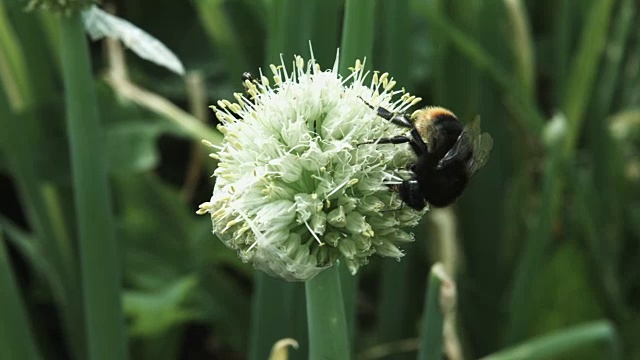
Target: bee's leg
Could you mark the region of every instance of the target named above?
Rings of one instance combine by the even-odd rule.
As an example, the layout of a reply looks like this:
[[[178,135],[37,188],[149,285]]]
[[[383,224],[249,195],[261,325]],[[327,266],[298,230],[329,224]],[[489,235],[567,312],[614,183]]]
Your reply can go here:
[[[396,136],[389,138],[382,138],[358,144],[358,145],[369,144],[400,144],[409,143],[411,147],[414,152],[418,157],[427,152],[426,144],[418,137],[417,140],[414,137],[413,139],[405,136]]]
[[[419,157],[428,152],[428,148],[422,139],[418,131],[410,120],[409,116],[405,114],[401,114],[393,113],[382,107],[376,108],[361,97],[359,98],[371,109],[376,111],[378,116],[393,123],[393,124],[404,127],[411,128],[411,133],[412,139],[405,136],[396,136],[392,138],[384,138],[368,143],[376,142],[380,144],[390,143],[395,144],[409,143],[411,146],[415,154]]]
[[[418,181],[414,177],[414,179],[405,180],[399,187],[400,196],[404,203],[405,203],[410,207],[414,209],[419,211],[425,208],[427,204],[425,199],[423,195]]]
[[[365,100],[361,97],[359,97],[368,107],[375,111],[376,111],[377,115],[399,126],[410,128],[413,128],[413,124],[411,122],[409,118],[406,114],[401,114],[393,113],[386,109],[382,107],[378,107],[376,108],[371,104]]]
[[[382,138],[358,144],[358,145],[365,144],[370,144],[374,143],[381,144],[396,144],[411,143],[412,139],[405,136],[394,136],[396,137],[386,138]]]

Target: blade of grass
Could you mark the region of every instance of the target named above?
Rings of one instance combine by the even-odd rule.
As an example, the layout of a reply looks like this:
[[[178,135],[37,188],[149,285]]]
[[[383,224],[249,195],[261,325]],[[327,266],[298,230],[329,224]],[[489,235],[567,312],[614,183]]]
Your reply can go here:
[[[522,344],[506,349],[482,358],[481,360],[504,360],[529,359],[531,360],[555,358],[587,344],[598,342],[608,342],[611,348],[610,359],[621,359],[618,347],[618,342],[616,332],[612,325],[606,321],[599,321],[597,322],[578,325],[571,328],[553,332],[553,333],[535,338]]]
[[[511,344],[524,338],[529,327],[531,299],[528,290],[538,269],[543,264],[544,254],[552,239],[554,224],[560,213],[562,202],[562,191],[566,182],[566,164],[573,154],[579,134],[598,65],[606,38],[611,13],[614,0],[596,0],[592,4],[581,35],[581,39],[576,60],[568,79],[565,95],[564,111],[567,119],[562,121],[564,129],[561,138],[547,151],[548,157],[546,161],[539,212],[534,221],[520,262],[517,269],[511,296],[510,311],[511,318],[507,334],[508,343]]]
[[[60,42],[60,35],[59,26],[55,14],[44,12],[40,12],[38,15],[41,26],[42,27],[47,47],[52,55],[53,59],[48,58],[47,60],[51,62],[52,59],[51,67],[55,68],[57,74],[61,73],[62,68],[59,44]]]
[[[304,298],[304,292],[300,283],[291,283],[271,277],[259,271],[254,275],[254,294],[252,298],[252,308],[249,359],[254,360],[261,360],[267,357],[274,343],[281,339],[290,337],[299,341],[300,349],[290,353],[291,359],[304,359],[306,354],[305,348],[307,345],[305,333],[307,327],[306,318],[302,313]],[[306,54],[308,50],[308,41],[311,37],[311,27],[296,29],[299,19],[295,18],[303,13],[302,17],[309,18],[309,13],[313,13],[317,5],[313,1],[302,2],[294,0],[274,0],[268,8],[268,27],[266,57],[264,64],[264,69],[268,69],[270,64],[280,64],[280,54]],[[283,59],[287,60],[287,55],[283,55]]]
[[[568,122],[568,137],[563,149],[567,153],[573,151],[581,130],[595,81],[599,64],[604,52],[612,11],[616,2],[612,0],[593,1],[581,34],[579,46],[573,63],[569,70],[562,108]]]
[[[533,47],[530,27],[527,16],[525,5],[521,0],[503,0],[507,11],[511,31],[510,32],[511,47],[515,58],[516,68],[515,72],[517,76],[518,82],[523,89],[523,94],[530,99],[535,99],[535,84],[534,79],[535,63],[535,58],[533,54]]]
[[[378,343],[385,343],[400,340],[410,336],[411,324],[410,320],[406,311],[399,311],[399,304],[407,304],[411,292],[408,287],[408,279],[410,279],[410,268],[409,259],[406,255],[400,262],[394,259],[384,259],[382,262],[381,286],[379,304],[377,312],[379,317],[377,326],[378,332]]]
[[[25,67],[26,62],[15,33],[7,16],[5,9],[4,4],[0,3],[0,76],[4,90],[5,91],[13,109],[22,111],[30,100],[30,88],[28,85],[27,71]]]
[[[44,40],[48,34],[43,27],[39,17],[33,13],[24,11],[25,4],[20,1],[5,1],[8,20],[7,26],[12,26],[18,36],[20,50],[22,54],[15,59],[21,62],[13,64],[23,82],[26,87],[25,99],[28,104],[36,104],[40,105],[47,102],[52,102],[56,100],[57,92],[56,82],[59,68],[55,68],[55,62],[50,61],[52,53],[51,49]]]
[[[99,122],[87,41],[79,14],[73,14],[67,17],[60,17],[61,43],[65,99],[74,183],[82,283],[87,339],[87,359],[127,359],[127,350],[120,294],[120,263],[115,240],[106,167],[106,154],[103,148],[102,133]]]
[[[443,355],[443,349],[444,315],[442,307],[442,295],[444,291],[449,291],[453,285],[453,283],[445,272],[444,267],[441,263],[437,263],[432,266],[428,282],[427,291],[425,298],[423,319],[421,329],[421,337],[420,346],[417,359],[421,360],[434,359],[441,359]]]
[[[576,220],[579,230],[586,241],[592,259],[593,267],[592,273],[596,275],[606,309],[610,317],[621,322],[628,317],[628,310],[624,300],[618,268],[617,258],[619,254],[613,253],[611,248],[622,244],[609,244],[621,240],[620,234],[611,235],[610,229],[611,221],[618,221],[612,215],[604,213],[600,205],[602,202],[598,192],[594,192],[593,189],[605,190],[596,186],[594,181],[595,175],[590,171],[582,171],[577,174],[572,182],[575,189],[575,196]],[[614,214],[621,216],[619,209],[615,209]],[[609,174],[615,178],[620,178],[615,174]],[[617,165],[618,161],[611,159],[613,163]]]
[[[636,26],[631,37],[631,45],[625,60],[625,63],[623,67],[623,74],[622,78],[627,80],[621,83],[620,98],[619,102],[622,109],[636,107],[640,102],[640,27]]]
[[[525,129],[514,129],[514,115],[505,110],[505,91],[490,75],[469,65],[470,59],[452,42],[444,68],[444,73],[438,74],[450,88],[443,104],[452,107],[462,121],[469,119],[478,113],[482,118],[482,127],[494,138],[494,150],[486,167],[472,180],[454,209],[459,219],[460,266],[454,269],[460,274],[456,278],[460,287],[460,336],[470,354],[485,354],[498,346],[505,313],[500,303],[508,278],[508,272],[501,249],[507,244],[503,230],[505,211],[503,199],[505,185],[509,177],[512,165],[518,157],[512,149],[523,145],[524,141],[513,141],[513,137],[522,138]],[[513,68],[514,56],[509,46],[508,36],[503,23],[488,21],[484,19],[509,19],[503,1],[482,2],[473,7],[465,6],[465,1],[457,1],[458,5],[448,12],[448,19],[472,39],[504,69],[509,71],[514,85],[520,82]],[[445,233],[439,231],[440,245],[446,238]],[[442,258],[448,270],[450,262]],[[436,31],[433,35],[448,38]],[[495,151],[495,149],[511,149],[508,151]],[[431,215],[436,221],[436,211]],[[510,28],[507,33],[514,33]]]
[[[530,289],[537,273],[538,269],[544,265],[544,254],[552,239],[553,230],[556,220],[560,214],[561,196],[565,183],[565,172],[567,168],[567,159],[561,148],[567,136],[563,131],[557,140],[552,143],[547,152],[548,156],[544,164],[542,187],[539,206],[528,229],[527,239],[522,250],[522,256],[515,270],[511,291],[509,307],[509,316],[506,335],[507,344],[513,344],[525,338],[529,329],[531,300]],[[561,115],[552,121],[557,121],[566,126],[566,120]]]
[[[309,336],[309,360],[338,359],[347,360],[351,358],[351,353],[347,328],[339,271],[339,265],[335,265],[319,273],[312,279],[305,282]]]
[[[375,10],[375,2],[364,0],[346,0],[345,5],[345,13],[342,29],[342,37],[340,47],[339,72],[342,76],[348,76],[350,67],[354,66],[356,59],[362,60],[366,58],[368,68],[373,70],[372,61],[372,52],[374,32]],[[352,342],[355,337],[355,309],[357,301],[358,279],[358,275],[352,276],[345,265],[340,268],[340,279],[342,286],[342,293],[344,300],[344,306],[349,335]]]
[[[411,53],[409,44],[397,40],[407,36],[411,29],[409,21],[398,21],[398,19],[406,19],[410,17],[409,0],[382,0],[377,3],[379,3],[379,18],[376,22],[377,29],[379,29],[382,40],[379,59],[378,60],[380,67],[389,72],[399,84],[408,84]]]
[[[272,63],[280,64],[280,54],[283,54],[284,59],[290,58],[295,54],[302,54],[308,52],[309,41],[312,39],[312,26],[313,22],[309,19],[315,19],[321,23],[325,19],[318,19],[315,12],[318,2],[314,1],[274,0],[271,5],[270,19],[268,22],[269,30],[269,35],[267,41],[267,66]]]
[[[77,264],[74,259],[74,248],[67,234],[64,222],[60,217],[61,212],[55,201],[56,192],[51,185],[42,182],[38,159],[41,155],[37,151],[42,151],[37,120],[33,111],[24,108],[29,100],[30,88],[38,85],[28,78],[25,93],[19,93],[20,102],[10,105],[4,94],[0,92],[0,113],[4,114],[0,119],[0,145],[7,158],[18,189],[22,205],[25,210],[29,224],[42,247],[42,252],[51,266],[51,279],[57,279],[61,282],[62,292],[55,283],[50,283],[53,295],[61,309],[65,327],[69,332],[68,340],[75,356],[79,359],[84,357],[84,341],[83,316],[81,306],[79,277],[76,270]],[[19,71],[10,68],[10,72]],[[4,76],[2,81],[8,81]]]
[[[606,47],[604,62],[598,80],[598,90],[595,94],[595,100],[590,107],[590,121],[586,124],[593,163],[593,183],[583,189],[586,196],[576,196],[576,199],[584,201],[591,200],[590,206],[579,206],[578,208],[592,219],[585,219],[584,226],[601,225],[584,232],[588,236],[592,236],[592,252],[602,288],[603,288],[610,317],[622,321],[624,309],[616,274],[616,269],[620,268],[619,257],[623,242],[622,232],[623,212],[620,189],[622,169],[620,159],[622,158],[611,136],[606,118],[611,109],[616,89],[619,83],[623,57],[631,32],[633,20],[636,14],[636,2],[632,0],[622,0],[616,14],[611,35]],[[588,190],[594,188],[600,190],[596,192]]]
[[[0,317],[2,320],[0,323],[0,358],[7,359],[17,359],[34,360],[41,359],[37,345],[30,328],[30,322],[24,305],[22,301],[21,296],[6,249],[6,245],[0,227]]]
[[[226,60],[226,67],[231,78],[239,80],[242,73],[249,70],[248,66],[237,37],[232,25],[228,20],[228,16],[226,16],[224,6],[224,1],[220,0],[198,0],[193,3],[196,8],[202,24],[207,34],[215,44],[219,51]]]
[[[0,225],[7,235],[7,242],[11,244],[23,258],[27,261],[34,271],[38,273],[46,279],[55,299],[64,299],[65,296],[63,284],[56,270],[52,266],[48,258],[45,256],[38,240],[30,236],[21,229],[9,219],[0,214]]]
[[[616,87],[620,79],[620,75],[626,47],[631,34],[632,24],[637,11],[636,1],[631,0],[622,0],[616,13],[615,20],[610,38],[606,45],[605,57],[603,66],[598,83],[598,90],[596,94],[593,117],[598,120],[591,123],[595,124],[605,124],[604,118],[610,111],[614,98]],[[606,146],[597,146],[598,149],[606,149]]]
[[[378,317],[378,342],[384,343],[403,339],[412,335],[413,318],[408,311],[398,312],[398,304],[407,304],[410,296],[409,282],[411,278],[410,273],[410,261],[416,257],[406,256],[401,262],[394,259],[383,259],[382,263],[381,288],[379,298]],[[390,73],[399,84],[409,85],[409,72],[411,55],[410,48],[407,43],[397,40],[407,36],[410,31],[410,22],[397,20],[410,18],[409,0],[384,0],[379,2],[377,28],[382,40],[380,55],[376,60],[380,68]],[[416,239],[420,241],[425,239]]]
[[[445,38],[463,54],[469,58],[478,69],[487,73],[501,88],[504,94],[509,96],[519,108],[524,117],[524,121],[519,125],[530,134],[535,135],[541,132],[545,119],[531,99],[519,88],[511,76],[480,44],[454,25],[452,23],[443,12],[432,6],[421,6],[420,11],[424,15],[440,36]]]
[[[375,2],[367,0],[346,0],[342,36],[340,47],[339,73],[343,76],[349,75],[349,67],[352,67],[357,59],[363,60],[365,57],[367,60],[367,67],[373,69],[371,58],[373,43],[375,12]]]
[[[343,7],[343,0],[325,0],[323,1],[315,1],[315,16],[312,34],[312,42],[314,53],[319,64],[325,64],[328,66],[334,62],[336,50],[340,40],[341,14]]]
[[[595,100],[592,105],[592,120],[587,124],[588,128],[591,151],[594,161],[594,169],[595,181],[597,188],[602,190],[602,199],[604,207],[602,214],[608,215],[608,220],[613,226],[612,233],[617,233],[620,225],[618,219],[622,219],[618,211],[619,196],[617,187],[614,182],[617,162],[612,160],[616,156],[607,123],[605,118],[611,109],[616,89],[619,82],[624,52],[631,33],[633,19],[636,13],[636,3],[632,0],[623,0],[616,14],[614,27],[610,39],[607,44],[603,68],[598,81],[598,89]]]
[[[554,82],[552,91],[553,93],[554,105],[559,105],[562,100],[562,96],[566,84],[567,72],[569,65],[571,51],[572,29],[571,2],[568,0],[558,0],[554,8],[553,17],[553,35],[552,39],[553,57],[553,65],[552,69]]]

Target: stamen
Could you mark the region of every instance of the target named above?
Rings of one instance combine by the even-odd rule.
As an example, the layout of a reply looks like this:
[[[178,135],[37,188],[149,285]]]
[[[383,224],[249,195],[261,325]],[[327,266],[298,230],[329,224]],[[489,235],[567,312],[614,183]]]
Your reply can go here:
[[[316,240],[318,242],[319,246],[324,246],[325,244],[326,243],[322,242],[310,226],[306,220],[303,221],[305,225],[311,234]]]

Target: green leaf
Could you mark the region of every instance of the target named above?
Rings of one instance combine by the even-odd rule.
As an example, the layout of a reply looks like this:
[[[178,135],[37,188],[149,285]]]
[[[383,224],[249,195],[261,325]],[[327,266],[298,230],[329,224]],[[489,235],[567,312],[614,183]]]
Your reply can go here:
[[[159,161],[159,153],[155,143],[164,130],[162,124],[150,124],[132,121],[130,122],[119,122],[108,127],[106,133],[109,167],[111,171],[124,173],[128,172],[133,173],[141,172],[150,170],[156,167]]]
[[[251,322],[249,309],[251,304],[247,292],[237,281],[236,277],[221,269],[212,270],[210,266],[198,269],[199,288],[197,296],[198,302],[198,309],[203,313],[203,317],[213,328],[226,330],[218,335],[224,342],[230,344],[237,352],[246,352],[250,340],[246,335],[249,331]],[[284,313],[293,319],[296,315],[304,317],[302,311],[290,308],[294,306],[286,303],[282,307],[286,307],[289,311]],[[305,338],[304,332],[293,329],[283,336],[295,336],[301,339]],[[270,338],[280,336],[279,329],[274,329],[274,334],[269,334]],[[293,289],[303,289],[300,284]],[[278,316],[278,314],[267,314],[267,316]],[[280,294],[270,294],[277,298]],[[285,320],[289,325],[293,320]],[[285,294],[281,299],[288,299]]]
[[[152,174],[141,174],[134,177],[124,174],[116,177],[115,193],[117,193],[119,209],[118,220],[119,236],[125,249],[127,273],[126,280],[141,289],[159,289],[169,282],[193,272],[193,266],[190,254],[190,240],[192,228],[195,224],[195,215],[191,215],[176,190],[164,184]]]
[[[129,291],[124,294],[124,309],[127,316],[131,318],[130,331],[132,336],[152,337],[161,335],[169,330],[190,320],[202,318],[202,313],[187,303],[193,296],[198,284],[195,276],[187,276],[168,283],[153,292]]]
[[[104,359],[127,359],[127,349],[124,322],[121,306],[119,258],[115,240],[110,200],[111,202],[106,166],[106,157],[101,137],[100,123],[97,112],[97,104],[93,82],[87,41],[79,13],[65,17],[60,17],[63,73],[67,114],[67,122],[71,153],[77,222],[84,311],[87,337],[87,359],[93,360]]]
[[[596,292],[591,283],[585,254],[570,242],[562,245],[557,249],[544,267],[538,269],[535,282],[529,291],[530,296],[535,307],[530,310],[530,314],[533,319],[531,326],[530,333],[536,335],[545,333],[579,323],[598,319],[604,316],[596,299]]]
[[[6,245],[2,235],[2,230],[0,227],[0,317],[3,321],[0,321],[0,358],[5,359],[17,359],[34,360],[41,359],[30,325],[30,321],[27,315],[20,291],[14,275],[6,249]]]
[[[501,88],[502,92],[508,96],[517,107],[518,113],[522,115],[524,121],[520,124],[530,135],[539,134],[544,124],[545,119],[538,108],[533,101],[516,83],[514,79],[492,54],[487,51],[481,44],[468,34],[453,24],[451,20],[447,18],[446,14],[435,6],[422,5],[420,10],[440,37],[449,41],[462,54],[468,58],[477,69],[488,74]],[[520,121],[519,116],[514,119]]]
[[[535,94],[535,84],[534,80],[535,70],[535,57],[533,53],[533,48],[530,25],[527,17],[526,6],[523,0],[504,0],[509,22],[510,32],[509,30],[512,51],[515,59],[516,66],[516,75],[519,83],[523,89],[523,93],[529,98],[534,98]]]
[[[588,344],[603,342],[609,343],[611,350],[607,359],[615,360],[620,359],[616,332],[612,325],[605,321],[598,321],[598,322],[582,324],[571,328],[557,331],[547,335],[538,337],[523,343],[482,358],[481,360],[521,360],[556,359],[557,356],[569,353]]]
[[[225,2],[220,0],[198,0],[193,3],[197,8],[197,13],[206,33],[225,59],[228,71],[232,79],[237,79],[240,84],[240,77],[243,72],[251,70],[243,53],[242,44],[239,40],[237,31],[235,31],[234,26],[225,12]]]
[[[616,0],[597,0],[591,3],[587,18],[583,26],[578,51],[570,68],[562,106],[563,111],[568,121],[569,127],[568,138],[562,151],[572,151],[579,136],[592,93],[599,64],[605,49],[611,16]]]
[[[0,225],[6,233],[8,240],[39,276],[46,280],[47,285],[51,287],[53,295],[59,305],[63,305],[66,298],[61,276],[52,265],[49,258],[46,255],[39,240],[28,234],[18,227],[9,219],[0,214]]]
[[[354,66],[356,59],[362,60],[367,59],[367,67],[373,69],[372,58],[372,54],[374,35],[375,9],[375,3],[367,0],[346,0],[345,5],[345,11],[340,49],[340,58],[339,73],[343,76],[348,76],[350,72],[348,68]]]

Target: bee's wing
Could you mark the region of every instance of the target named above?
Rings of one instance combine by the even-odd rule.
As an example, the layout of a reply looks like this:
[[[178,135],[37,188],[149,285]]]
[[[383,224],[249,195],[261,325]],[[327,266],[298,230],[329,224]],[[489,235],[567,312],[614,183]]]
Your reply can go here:
[[[484,133],[475,138],[473,146],[473,156],[467,164],[467,169],[469,176],[473,176],[477,171],[485,165],[488,160],[491,151],[493,146],[493,139],[488,133]]]
[[[438,163],[438,168],[442,168],[445,167],[454,161],[458,161],[467,157],[467,156],[473,149],[474,145],[474,141],[480,134],[480,121],[477,115],[462,131],[457,140],[452,147]]]
[[[485,133],[482,134],[480,128],[480,117],[476,116],[463,130],[456,142],[453,146],[438,163],[438,167],[441,168],[446,166],[453,161],[466,158],[468,153],[472,152],[473,156],[467,163],[467,172],[471,177],[486,163],[493,145],[493,140],[489,134]]]

